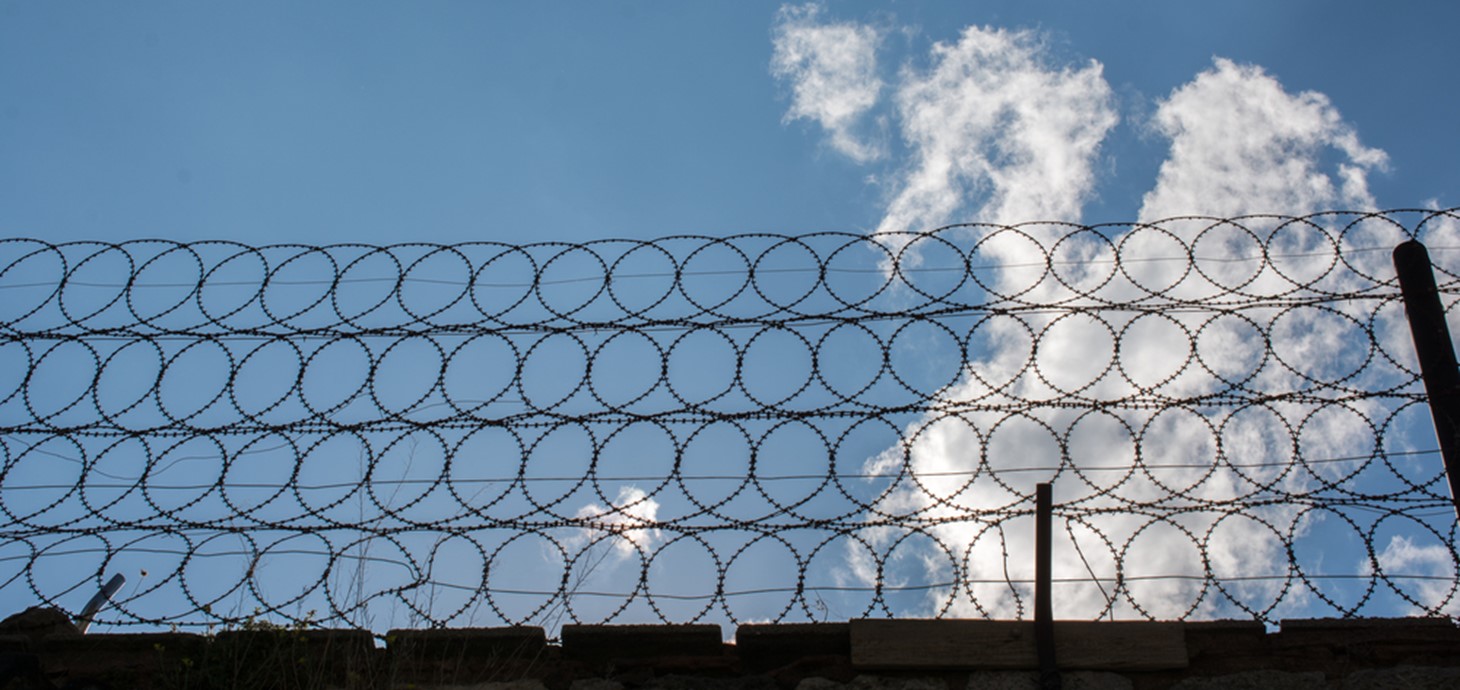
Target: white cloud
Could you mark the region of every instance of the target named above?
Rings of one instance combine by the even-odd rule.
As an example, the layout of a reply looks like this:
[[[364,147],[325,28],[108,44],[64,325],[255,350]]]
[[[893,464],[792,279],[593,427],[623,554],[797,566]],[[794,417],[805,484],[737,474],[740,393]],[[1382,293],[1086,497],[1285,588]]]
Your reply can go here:
[[[1071,67],[1054,66],[1038,33],[969,26],[955,43],[934,45],[931,66],[926,72],[904,68],[896,97],[902,135],[913,156],[877,232],[925,231],[950,222],[971,219],[988,222],[1075,219],[1094,185],[1093,160],[1105,135],[1117,122],[1110,89],[1097,62]]]
[[[805,119],[814,121],[827,131],[832,148],[858,162],[868,162],[885,156],[884,147],[857,134],[857,126],[861,117],[877,103],[883,84],[877,75],[876,51],[881,37],[874,27],[849,23],[822,23],[821,18],[822,7],[815,3],[794,7],[785,5],[779,12],[773,35],[772,75],[792,84],[792,101],[786,115],[787,120]]]
[[[1398,588],[1432,614],[1452,616],[1460,615],[1460,597],[1456,593],[1454,586],[1456,567],[1454,550],[1438,544],[1420,545],[1402,535],[1395,535],[1376,559],[1385,574],[1391,577],[1391,585]],[[1360,563],[1360,572],[1372,572],[1372,565],[1366,560]],[[1437,579],[1410,579],[1412,577]]]
[[[969,26],[954,44],[935,44],[928,71],[904,70],[896,93],[900,125],[912,157],[896,184],[896,192],[877,231],[895,249],[903,244],[899,233],[924,231],[955,221],[1021,222],[1033,219],[1074,220],[1094,186],[1093,164],[1102,140],[1117,121],[1110,90],[1096,61],[1075,67],[1054,67],[1039,34]],[[1030,553],[1026,525],[943,519],[1018,503],[1022,487],[1012,488],[987,472],[971,483],[954,473],[985,463],[1007,470],[1058,464],[1059,460],[1030,450],[1058,450],[1044,425],[1050,421],[1069,427],[1071,419],[1051,420],[1035,416],[1002,420],[999,413],[966,412],[950,416],[929,416],[907,429],[908,444],[888,450],[869,463],[869,472],[883,472],[905,464],[921,479],[888,493],[876,508],[887,515],[914,515],[935,523],[925,531],[952,553],[963,554],[962,575],[973,582],[948,610],[954,614],[1013,617],[1019,607],[1001,578],[1028,576],[1026,564],[1006,553]],[[971,364],[993,379],[1006,380],[1018,371],[1028,350],[1019,324],[990,327],[992,349]],[[1015,263],[1044,259],[1027,243],[993,241],[983,248],[994,260]],[[941,394],[943,401],[993,400],[978,378],[967,377]],[[1053,342],[1042,350],[1052,375],[1062,359],[1078,367],[1090,361],[1087,352],[1059,353]],[[1009,397],[1049,398],[1049,387],[1026,375],[1017,381]],[[1098,325],[1066,323],[1065,343],[1078,343]],[[870,542],[887,545],[897,540],[898,529],[876,529],[866,534]],[[851,553],[851,567],[864,576],[871,571],[863,553]],[[1040,472],[1016,474],[1016,484],[1031,486]],[[1030,227],[1035,237],[1051,237],[1062,229]],[[941,558],[936,549],[922,560]],[[897,573],[883,573],[883,577],[896,582]],[[904,266],[918,257],[903,256]]]
[[[658,522],[659,502],[637,487],[623,486],[609,508],[595,503],[584,506],[577,511],[576,518],[580,523],[592,526],[584,530],[575,530],[572,536],[564,540],[565,547],[570,554],[575,554],[586,548],[591,548],[590,539],[597,545],[600,535],[615,535],[610,537],[615,553],[622,557],[632,556],[635,552],[650,553],[661,532],[651,526]]]
[[[1375,204],[1367,189],[1367,172],[1387,169],[1387,154],[1360,144],[1355,130],[1343,120],[1325,95],[1309,91],[1291,94],[1261,68],[1217,58],[1212,67],[1162,101],[1152,123],[1156,131],[1171,141],[1170,155],[1161,167],[1155,188],[1145,196],[1140,216],[1147,220],[1180,215],[1202,214],[1224,217],[1253,213],[1299,215],[1332,207],[1367,209]],[[1324,171],[1322,161],[1332,153],[1344,157],[1331,171]]]
[[[916,517],[947,551],[960,555],[961,576],[969,583],[946,608],[953,615],[1028,616],[1028,588],[1006,582],[1032,578],[1032,524],[1027,518],[998,522],[1001,509],[1027,508],[1034,484],[1055,476],[1047,467],[1064,466],[1055,483],[1057,503],[1098,512],[1057,537],[1055,578],[1105,577],[1104,590],[1091,583],[1065,585],[1055,598],[1058,617],[1232,615],[1241,607],[1273,617],[1306,602],[1305,593],[1286,590],[1282,580],[1230,582],[1225,596],[1205,589],[1202,554],[1216,577],[1287,572],[1283,539],[1262,523],[1304,531],[1293,505],[1250,507],[1240,516],[1197,510],[1158,520],[1131,509],[1171,500],[1173,489],[1195,504],[1237,498],[1268,481],[1289,490],[1311,488],[1315,478],[1278,467],[1236,470],[1221,465],[1287,457],[1295,428],[1310,458],[1366,453],[1373,439],[1363,418],[1381,414],[1365,401],[1327,407],[1274,403],[1237,410],[1115,404],[1093,413],[1085,405],[1043,404],[1079,396],[1092,401],[1181,400],[1213,392],[1224,385],[1202,366],[1221,372],[1253,371],[1254,388],[1279,393],[1311,386],[1291,368],[1263,357],[1269,347],[1308,375],[1336,376],[1367,353],[1341,342],[1341,321],[1352,307],[1298,312],[1271,328],[1267,341],[1240,319],[1187,311],[1147,315],[1102,311],[1097,315],[1029,314],[991,321],[985,346],[967,365],[971,374],[939,393],[938,403],[966,410],[929,414],[905,430],[906,443],[868,461],[869,472],[908,467],[918,479],[885,494],[878,511]],[[1077,220],[1094,184],[1091,162],[1116,118],[1097,62],[1079,69],[1050,69],[1037,34],[971,28],[953,45],[937,45],[929,73],[905,72],[897,93],[902,126],[914,157],[878,232],[918,231],[957,221]],[[1385,153],[1361,145],[1356,134],[1321,93],[1290,94],[1263,70],[1220,60],[1160,104],[1154,124],[1172,147],[1140,215],[1145,220],[1188,214],[1305,213],[1328,206],[1373,207],[1365,175],[1386,165]],[[1241,283],[1245,294],[1286,295],[1304,278],[1323,279],[1325,288],[1351,288],[1353,274],[1326,274],[1325,235],[1298,227],[1267,245],[1283,270],[1243,276],[1254,264],[1231,260],[1261,254],[1262,247],[1207,223],[1175,222],[1119,239],[1124,272],[1111,276],[1098,269],[1114,259],[1112,246],[1088,236],[1065,242],[1060,251],[1094,263],[1069,271],[1064,285],[1047,277],[1020,296],[1032,303],[1066,302],[1096,288],[1100,300],[1202,299]],[[1003,242],[1001,234],[985,244],[987,255],[1006,264],[1045,259],[1028,241]],[[1354,228],[1344,242],[1391,247],[1398,237],[1387,223]],[[1059,225],[1031,224],[1019,228],[1048,247],[1067,230]],[[1182,257],[1204,231],[1198,253],[1205,275],[1188,271]],[[925,613],[943,610],[950,591],[933,592]],[[869,530],[873,543],[891,545],[900,531]],[[993,285],[1011,286],[1024,275],[1003,268]],[[1118,566],[1128,580],[1117,601],[1110,601]],[[1188,355],[1195,333],[1202,336],[1199,362]],[[853,556],[853,572],[869,572],[864,557]],[[1038,370],[1017,373],[1031,352]],[[1259,321],[1277,317],[1274,311],[1248,314]],[[1101,468],[1147,466],[1130,474]],[[1003,390],[983,383],[1013,379]],[[1273,228],[1250,222],[1260,237]],[[973,480],[952,473],[980,470]],[[1111,333],[1124,333],[1117,350]]]

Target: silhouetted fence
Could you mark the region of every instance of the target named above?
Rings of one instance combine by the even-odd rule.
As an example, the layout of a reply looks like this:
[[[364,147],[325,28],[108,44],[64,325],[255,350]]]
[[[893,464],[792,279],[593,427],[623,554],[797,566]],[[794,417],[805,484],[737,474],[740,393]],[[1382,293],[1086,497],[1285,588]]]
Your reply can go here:
[[[1454,616],[1459,607],[1455,521],[1389,252],[1410,237],[1428,244],[1446,307],[1456,301],[1460,218],[1454,211],[1389,211],[1085,226],[1051,223],[955,226],[921,234],[690,237],[564,244],[249,246],[226,242],[49,243],[35,240],[0,241],[0,603],[12,609],[43,602],[75,611],[116,572],[129,578],[96,625],[223,626],[257,617],[339,627],[848,619],[867,616],[1030,617],[1034,485],[1054,484],[1053,609],[1059,617],[1193,619],[1429,614]]]

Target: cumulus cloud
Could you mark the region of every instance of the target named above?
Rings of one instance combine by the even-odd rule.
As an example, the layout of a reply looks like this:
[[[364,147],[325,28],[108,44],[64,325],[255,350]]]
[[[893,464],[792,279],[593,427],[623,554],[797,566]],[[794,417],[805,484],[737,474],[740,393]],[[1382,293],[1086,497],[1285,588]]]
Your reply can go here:
[[[1332,207],[1371,209],[1374,203],[1367,186],[1368,171],[1387,169],[1387,154],[1361,144],[1354,128],[1345,122],[1326,96],[1312,91],[1290,94],[1260,67],[1217,58],[1212,67],[1162,101],[1151,125],[1171,142],[1170,154],[1160,169],[1155,187],[1144,197],[1141,219],[1197,214],[1222,217],[1252,213],[1303,214]],[[1333,153],[1341,157],[1334,170],[1324,171],[1322,161]]]
[[[792,99],[786,117],[787,121],[802,119],[814,121],[827,131],[832,148],[855,161],[864,163],[881,158],[886,152],[876,141],[858,134],[859,121],[878,101],[883,85],[877,74],[876,52],[881,38],[875,27],[847,22],[822,22],[822,6],[816,3],[799,6],[785,6],[779,12],[773,34],[772,75],[791,83]]]
[[[651,552],[654,544],[660,537],[660,531],[651,527],[657,523],[660,504],[641,489],[631,486],[623,486],[609,507],[594,503],[584,506],[576,512],[578,523],[590,526],[587,530],[575,530],[574,534],[564,540],[566,550],[570,553],[577,553],[588,547],[590,539],[597,543],[597,539],[605,535],[614,535],[610,538],[614,552],[621,557],[631,556],[636,552]]]
[[[1070,66],[1055,65],[1039,33],[974,26],[966,28],[956,42],[933,45],[929,70],[904,69],[896,91],[897,115],[911,157],[877,233],[920,231],[971,218],[987,222],[1075,219],[1094,186],[1093,163],[1102,140],[1118,120],[1099,62]]]
[[[1456,561],[1453,549],[1439,544],[1422,545],[1402,535],[1393,535],[1384,550],[1375,556],[1384,572],[1392,576],[1417,576],[1424,579],[1403,583],[1413,587],[1413,591],[1400,590],[1402,594],[1432,614],[1451,616],[1460,615],[1460,597],[1456,596],[1453,583],[1456,575]],[[1360,571],[1366,573],[1372,572],[1372,565],[1366,560],[1360,564]],[[1402,580],[1395,578],[1391,583],[1395,582]]]
[[[991,320],[963,378],[937,396],[945,411],[928,414],[904,430],[907,441],[869,461],[868,471],[895,474],[904,468],[917,477],[887,493],[876,508],[883,514],[914,516],[943,547],[925,554],[923,568],[949,568],[938,550],[957,555],[965,586],[930,593],[929,611],[1001,618],[1028,615],[1028,587],[1016,582],[1032,578],[1032,523],[997,517],[1028,502],[1035,482],[1055,479],[1056,502],[1094,511],[1171,501],[1173,489],[1195,504],[1234,499],[1266,483],[1281,491],[1310,489],[1316,478],[1274,467],[1235,471],[1228,463],[1289,458],[1293,429],[1311,458],[1369,453],[1373,440],[1364,419],[1377,412],[1364,402],[1322,407],[1277,402],[1238,410],[1113,404],[1101,409],[1046,403],[1079,398],[1108,402],[1193,399],[1221,388],[1215,372],[1252,371],[1253,388],[1275,392],[1302,390],[1311,382],[1264,356],[1269,345],[1318,377],[1338,376],[1365,353],[1342,342],[1342,308],[1293,316],[1272,328],[1267,342],[1243,320],[1196,313],[1033,314]],[[898,91],[899,114],[914,160],[878,231],[926,230],[951,221],[1077,220],[1094,184],[1091,162],[1116,119],[1098,64],[1053,69],[1037,34],[972,27],[954,44],[936,46],[928,73],[906,71]],[[1171,142],[1169,154],[1139,215],[1143,220],[1191,214],[1305,213],[1329,206],[1372,207],[1366,175],[1387,165],[1384,152],[1365,147],[1324,95],[1308,92],[1293,94],[1260,68],[1221,60],[1160,102],[1152,126]],[[1309,597],[1278,580],[1233,582],[1220,597],[1203,585],[1204,567],[1217,577],[1284,573],[1288,557],[1281,537],[1265,524],[1307,529],[1293,506],[1270,505],[1235,515],[1193,509],[1165,520],[1118,510],[1067,524],[1056,551],[1055,578],[1082,579],[1056,596],[1056,616],[1278,615],[1303,605]],[[1070,268],[1063,283],[1046,277],[1020,294],[1028,302],[1064,303],[1098,287],[1101,300],[1144,300],[1154,288],[1170,299],[1201,299],[1241,283],[1246,293],[1282,295],[1328,260],[1320,233],[1290,232],[1269,245],[1285,271],[1242,276],[1261,249],[1239,231],[1209,231],[1210,222],[1163,222],[1169,233],[1139,232],[1121,246],[1122,274]],[[1101,266],[1115,260],[1112,245],[1087,236],[1063,243],[1062,256]],[[994,240],[986,252],[1006,266],[1045,258],[1040,249]],[[1383,223],[1352,230],[1344,242],[1390,247],[1399,238]],[[1049,247],[1065,228],[1027,223],[1019,229]],[[1186,271],[1181,255],[1206,231],[1200,250],[1205,275]],[[1010,288],[1028,275],[1001,268],[993,284]],[[900,530],[878,528],[868,535],[882,546],[894,544]],[[1202,333],[1201,364],[1187,359],[1193,333]],[[852,553],[852,572],[870,572],[866,554]],[[1112,583],[1118,574],[1126,581],[1118,597]],[[1141,472],[1111,471],[1143,465]]]

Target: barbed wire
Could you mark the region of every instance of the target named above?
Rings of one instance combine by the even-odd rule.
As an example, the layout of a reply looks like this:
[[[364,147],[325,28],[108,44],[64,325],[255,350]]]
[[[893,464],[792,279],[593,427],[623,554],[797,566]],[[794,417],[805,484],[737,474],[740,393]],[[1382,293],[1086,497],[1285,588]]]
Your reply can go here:
[[[1456,300],[1460,213],[1405,210],[1108,224],[956,225],[925,233],[772,235],[534,244],[251,246],[225,242],[0,243],[0,454],[0,601],[78,607],[114,571],[134,579],[97,625],[231,626],[255,616],[329,626],[788,621],[869,616],[1026,617],[1032,582],[1033,486],[1052,481],[1056,496],[1055,608],[1061,617],[1166,619],[1416,614],[1454,616],[1460,605],[1455,516],[1429,424],[1388,251],[1407,238],[1428,243],[1446,306]]]

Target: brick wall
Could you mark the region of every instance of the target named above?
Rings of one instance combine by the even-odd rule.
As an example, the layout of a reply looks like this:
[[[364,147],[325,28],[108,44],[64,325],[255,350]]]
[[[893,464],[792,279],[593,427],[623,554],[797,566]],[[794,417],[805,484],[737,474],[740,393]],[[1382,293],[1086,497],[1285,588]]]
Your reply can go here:
[[[727,643],[719,625],[565,625],[559,643],[551,645],[540,627],[391,631],[382,641],[361,630],[241,630],[207,637],[185,633],[0,635],[0,650],[13,680],[0,688],[435,688],[607,690],[626,688],[780,688],[806,690],[1037,688],[1032,623],[946,620],[870,620],[845,623],[742,625]],[[1057,622],[1056,647],[1065,689],[1350,688],[1460,688],[1460,629],[1447,619],[1286,620],[1272,633],[1256,622],[1143,623]]]

